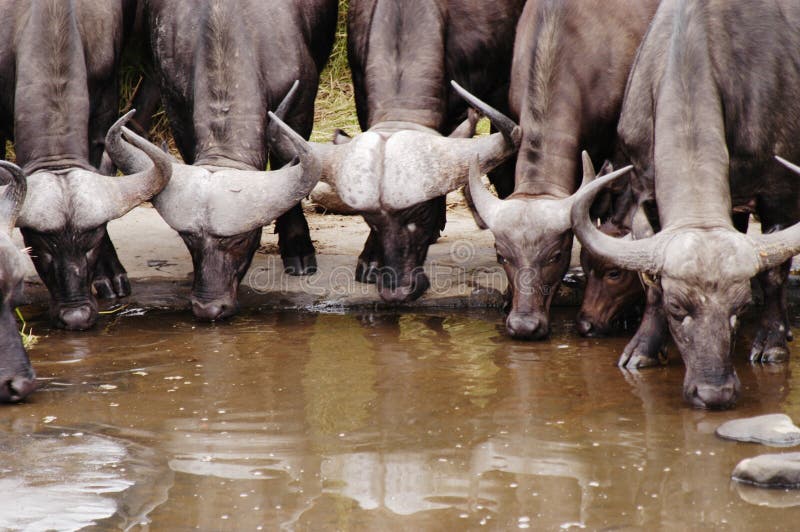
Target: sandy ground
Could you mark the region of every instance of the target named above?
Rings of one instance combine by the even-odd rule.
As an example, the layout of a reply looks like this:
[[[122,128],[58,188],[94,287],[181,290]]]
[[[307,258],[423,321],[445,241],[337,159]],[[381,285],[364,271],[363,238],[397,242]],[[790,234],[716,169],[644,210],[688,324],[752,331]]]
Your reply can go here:
[[[356,260],[368,235],[368,228],[360,217],[316,213],[309,207],[306,212],[317,254],[319,269],[314,276],[294,277],[284,275],[272,224],[264,229],[261,248],[256,255],[240,289],[240,301],[243,307],[302,309],[335,311],[355,307],[383,307],[374,285],[355,282],[354,275]],[[448,222],[442,237],[431,247],[425,267],[433,285],[423,297],[403,306],[412,307],[483,307],[500,306],[506,286],[505,275],[496,261],[491,232],[477,229],[460,193],[448,196]],[[133,294],[123,302],[136,307],[187,308],[192,270],[190,256],[181,239],[161,218],[151,206],[143,205],[109,224],[109,232],[131,281]],[[32,304],[47,302],[46,291],[30,262],[26,283],[26,293]],[[574,301],[576,297],[569,288],[564,288],[559,301]],[[23,246],[19,232],[15,230],[15,239]],[[101,306],[108,308],[114,301],[105,301]]]

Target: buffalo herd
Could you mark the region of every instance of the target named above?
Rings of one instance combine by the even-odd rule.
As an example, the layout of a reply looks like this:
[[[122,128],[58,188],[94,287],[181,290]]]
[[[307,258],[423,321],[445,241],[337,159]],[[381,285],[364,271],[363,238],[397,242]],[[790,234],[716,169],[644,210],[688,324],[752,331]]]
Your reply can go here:
[[[644,307],[639,327],[619,358],[619,366],[633,369],[664,363],[665,345],[671,337],[685,363],[684,399],[697,408],[730,408],[741,388],[731,358],[740,316],[751,300],[751,280],[760,285],[764,300],[750,353],[752,364],[788,361],[787,281],[792,257],[800,251],[800,171],[791,161],[800,161],[800,2],[785,0],[349,0],[346,43],[361,133],[337,132],[330,143],[309,142],[319,79],[335,41],[339,0],[0,0],[0,140],[13,142],[15,163],[0,160],[0,402],[19,402],[36,388],[36,377],[20,338],[14,312],[22,295],[25,254],[11,242],[11,229],[18,227],[50,296],[50,316],[55,326],[77,331],[92,327],[98,318],[98,299],[127,297],[131,288],[105,225],[147,200],[186,243],[194,268],[190,308],[197,319],[215,321],[237,314],[238,288],[258,247],[263,226],[275,222],[285,274],[304,276],[317,272],[315,251],[300,202],[321,181],[371,230],[355,266],[356,281],[375,284],[380,298],[390,304],[419,299],[431,284],[423,269],[428,250],[445,225],[445,194],[462,187],[478,226],[494,235],[497,258],[508,278],[506,331],[516,339],[543,339],[550,333],[550,305],[569,266],[574,237],[579,240],[587,285],[576,323],[582,336],[603,336],[634,307]],[[120,116],[120,68],[127,51],[148,71],[133,99],[139,110]],[[145,139],[152,110],[163,104],[181,161]],[[492,133],[475,137],[478,116],[488,117]],[[762,235],[746,234],[751,215],[760,220]],[[496,195],[480,181],[487,172]]]

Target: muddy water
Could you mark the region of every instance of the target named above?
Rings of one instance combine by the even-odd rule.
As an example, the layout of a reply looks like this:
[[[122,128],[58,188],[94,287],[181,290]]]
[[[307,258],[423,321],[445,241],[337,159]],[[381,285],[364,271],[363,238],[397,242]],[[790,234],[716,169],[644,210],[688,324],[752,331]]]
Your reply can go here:
[[[634,374],[619,371],[613,364],[625,338],[596,340],[577,337],[566,313],[555,322],[553,338],[543,343],[514,343],[503,334],[498,314],[325,315],[301,314],[250,314],[218,326],[199,325],[184,314],[154,314],[106,320],[98,330],[82,334],[51,331],[31,353],[43,386],[28,403],[0,409],[0,529],[279,530],[379,530],[638,529],[703,527],[789,529],[800,517],[800,494],[741,487],[728,481],[737,461],[770,449],[718,440],[712,432],[725,419],[778,411],[800,418],[796,363],[774,367],[737,366],[744,388],[738,409],[726,413],[688,409],[679,397],[684,368],[678,364]]]

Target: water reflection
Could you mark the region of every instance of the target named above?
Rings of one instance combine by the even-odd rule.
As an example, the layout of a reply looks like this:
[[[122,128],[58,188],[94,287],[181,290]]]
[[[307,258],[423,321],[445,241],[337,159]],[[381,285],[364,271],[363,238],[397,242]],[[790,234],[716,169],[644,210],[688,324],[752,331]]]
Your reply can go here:
[[[32,352],[38,371],[50,380],[29,404],[3,410],[10,416],[0,424],[15,448],[5,454],[11,467],[0,477],[9,489],[18,489],[27,464],[60,452],[65,468],[85,463],[86,449],[72,447],[71,438],[51,438],[45,447],[29,434],[46,432],[50,418],[68,431],[86,430],[106,444],[98,459],[113,473],[90,499],[73,500],[71,508],[110,511],[117,521],[97,521],[101,529],[146,514],[156,528],[247,529],[453,529],[666,528],[748,522],[767,528],[784,522],[794,503],[729,484],[730,473],[738,460],[764,451],[757,446],[719,440],[712,434],[717,425],[731,418],[777,411],[797,412],[790,366],[737,366],[744,387],[740,408],[726,412],[704,412],[685,407],[679,394],[684,369],[679,364],[636,373],[620,371],[612,364],[626,339],[578,339],[567,330],[544,343],[510,342],[497,327],[494,314],[373,314],[353,315],[267,314],[244,316],[229,324],[206,326],[160,314],[119,320],[103,330],[76,338],[55,332]],[[151,450],[151,471],[112,465],[130,458],[132,448]],[[45,470],[35,483],[39,488],[63,485],[64,472]],[[77,481],[69,496],[86,495]],[[776,515],[768,506],[789,507]],[[160,493],[151,486],[168,486]]]

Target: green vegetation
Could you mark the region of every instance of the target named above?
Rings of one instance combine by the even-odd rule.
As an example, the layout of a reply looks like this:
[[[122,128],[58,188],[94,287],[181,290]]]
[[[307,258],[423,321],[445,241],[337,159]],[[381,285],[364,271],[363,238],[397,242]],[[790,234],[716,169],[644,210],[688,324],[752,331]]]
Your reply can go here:
[[[23,346],[26,350],[32,348],[38,341],[38,336],[33,334],[32,328],[28,327],[26,321],[18,307],[15,310],[17,316],[21,323],[20,333],[22,340]]]

